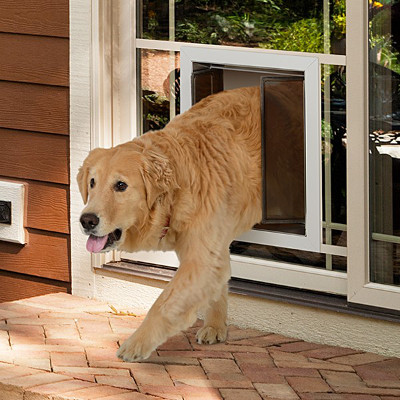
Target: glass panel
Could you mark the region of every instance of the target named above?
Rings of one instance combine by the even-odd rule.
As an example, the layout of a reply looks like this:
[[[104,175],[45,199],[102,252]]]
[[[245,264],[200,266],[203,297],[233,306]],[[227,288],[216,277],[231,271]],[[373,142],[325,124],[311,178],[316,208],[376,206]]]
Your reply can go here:
[[[263,221],[257,228],[305,235],[305,141],[304,118],[304,77],[268,77],[262,79],[262,111],[263,163]]]
[[[370,277],[371,281],[384,284],[399,285],[400,263],[399,253],[400,235],[400,91],[400,26],[399,22],[400,4],[399,0],[382,0],[378,2],[370,2],[369,11],[369,100],[370,119],[369,124],[370,186],[370,205],[371,249],[370,253],[371,271]]]
[[[332,223],[331,225],[330,223],[331,229],[323,228],[323,243],[325,244],[329,244],[342,247],[347,247],[347,234],[346,229],[347,229],[346,225],[341,226],[340,224],[336,224]],[[339,230],[334,229],[331,227],[333,227],[337,226],[341,229]]]
[[[346,71],[344,66],[338,66],[322,65],[321,75],[322,77],[322,91],[321,95],[322,99],[322,124],[321,128],[322,138],[322,188],[323,210],[324,243],[334,245],[346,246],[347,239],[346,230],[346,148],[347,144],[346,129]]]
[[[175,115],[179,114],[180,108],[180,84],[179,53],[167,51],[149,50],[138,50],[137,54],[138,58],[138,76],[140,76],[139,91],[141,110],[140,126],[138,128],[141,134],[151,130],[155,130],[162,129]]]
[[[345,12],[345,0],[293,0],[289,1],[281,0],[226,0],[222,1],[208,0],[143,0],[138,2],[138,37],[146,39],[169,40],[197,43],[229,45],[275,49],[290,51],[299,51],[338,54],[345,54],[346,17]]]
[[[230,247],[231,254],[257,258],[288,263],[298,264],[310,267],[326,269],[342,272],[346,272],[347,266],[347,257],[327,255],[319,253],[302,251],[298,250],[282,248],[273,246],[268,246],[248,243],[237,241],[233,241]]]
[[[383,284],[387,284],[400,285],[400,244],[375,240],[371,241],[371,259],[373,263],[371,270],[371,281]]]

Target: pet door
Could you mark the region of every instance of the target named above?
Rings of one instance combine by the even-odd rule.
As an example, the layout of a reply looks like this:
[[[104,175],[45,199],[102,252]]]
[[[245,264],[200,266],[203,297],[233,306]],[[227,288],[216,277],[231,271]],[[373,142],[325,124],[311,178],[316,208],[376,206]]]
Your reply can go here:
[[[304,76],[266,76],[261,78],[261,84],[262,152],[263,218],[260,224],[254,228],[258,229],[304,235],[306,234],[305,225],[306,214],[305,199],[305,141],[304,110]]]
[[[320,172],[320,80],[318,59],[311,57],[281,55],[239,50],[205,49],[187,46],[181,46],[181,112],[185,111],[206,96],[224,90],[249,86],[260,86],[261,102],[262,180],[263,196],[262,200],[263,214],[262,221],[251,230],[237,239],[241,241],[319,252],[321,239]]]

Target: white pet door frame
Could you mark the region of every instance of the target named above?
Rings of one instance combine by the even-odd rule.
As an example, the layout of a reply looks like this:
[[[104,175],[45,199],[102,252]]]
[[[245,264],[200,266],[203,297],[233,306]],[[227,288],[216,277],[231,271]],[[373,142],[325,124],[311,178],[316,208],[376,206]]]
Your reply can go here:
[[[264,136],[268,137],[268,125],[265,120],[266,113],[263,109],[268,102],[268,93],[273,94],[275,90],[279,90],[279,84],[290,82],[296,83],[297,87],[297,95],[303,103],[304,144],[303,148],[304,160],[304,199],[302,223],[293,219],[284,218],[271,221],[267,214],[264,201],[263,210],[263,224],[240,236],[237,240],[245,242],[319,252],[321,245],[321,209],[320,190],[321,186],[320,173],[321,164],[320,135],[320,95],[321,91],[320,82],[320,67],[318,58],[303,56],[294,56],[262,53],[258,51],[243,51],[223,49],[207,49],[194,46],[182,46],[180,63],[181,71],[181,113],[187,110],[194,104],[196,97],[193,87],[196,75],[200,76],[208,68],[213,71],[223,70],[228,75],[223,77],[215,73],[208,75],[212,86],[218,86],[219,90],[245,86],[258,85],[262,88],[268,88],[262,93],[263,134],[263,153],[267,155]],[[265,172],[266,161],[263,156],[263,183],[264,200],[268,189],[268,176]],[[285,230],[278,227],[303,224],[303,228],[298,231],[291,229]],[[301,89],[297,85],[301,80]],[[288,139],[287,147],[291,145]],[[294,193],[288,193],[289,198]],[[290,184],[285,186],[290,189]],[[285,140],[284,134],[281,140]]]

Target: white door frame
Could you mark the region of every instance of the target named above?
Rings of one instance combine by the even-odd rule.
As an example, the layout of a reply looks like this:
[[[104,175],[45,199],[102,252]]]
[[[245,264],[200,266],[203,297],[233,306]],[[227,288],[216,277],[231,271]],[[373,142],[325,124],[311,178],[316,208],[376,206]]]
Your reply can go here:
[[[348,253],[348,301],[365,305],[400,310],[400,287],[379,284],[370,282],[369,242],[370,238],[369,215],[369,166],[368,157],[369,153],[368,136],[369,131],[368,62],[368,0],[347,0],[347,19],[353,22],[348,25],[346,34],[347,58],[347,128],[348,132],[347,151],[347,165],[348,175],[347,198],[348,227],[347,231]]]
[[[103,12],[99,17],[95,7],[111,7],[111,2],[104,0],[92,0],[91,4],[84,0],[70,1],[71,19],[71,212],[71,233],[72,273],[73,288],[81,294],[89,293],[94,273],[87,268],[89,256],[84,248],[84,237],[76,226],[82,204],[75,180],[76,173],[89,149],[112,138],[113,144],[129,140],[135,136],[136,122],[136,111],[135,64],[135,50],[142,48],[149,48],[172,51],[179,50],[182,44],[177,42],[155,41],[135,38],[135,0],[116,0],[112,2],[113,13],[119,13],[120,26],[113,25],[109,12]],[[260,262],[270,283],[285,284],[283,276],[289,276],[295,286],[313,290],[331,290],[337,293],[347,293],[349,302],[400,310],[400,287],[371,283],[369,279],[369,262],[368,153],[368,72],[367,68],[368,52],[368,2],[364,0],[347,0],[347,56],[299,53],[302,55],[316,57],[323,63],[334,65],[347,65],[347,125],[348,133],[347,150],[348,248],[340,248],[336,246],[322,245],[322,250],[330,250],[331,254],[348,255],[348,274],[334,273],[333,281],[328,271],[287,264],[275,265],[271,262],[232,255],[233,271],[237,262],[243,262],[249,267]],[[119,84],[112,80],[114,89],[119,87],[119,91],[113,90],[111,97],[101,87],[103,80],[97,80],[95,70],[108,58],[106,48],[112,42],[112,60],[116,60],[116,49],[130,55],[130,59],[118,58],[120,68],[113,67],[120,75]],[[95,125],[101,122],[101,104],[103,104],[103,117],[111,110],[114,123],[117,115],[123,116],[120,127],[113,126],[111,133]],[[96,31],[101,32],[102,24],[111,24],[111,35],[96,42]],[[312,275],[311,283],[299,283],[300,276]],[[95,19],[91,28],[85,21]],[[272,54],[278,51],[257,50]],[[130,38],[126,41],[126,31],[130,31]],[[326,282],[321,286],[318,275]],[[123,39],[117,34],[123,28]],[[196,45],[200,47],[211,48],[216,46]],[[94,266],[103,260],[93,260]],[[217,46],[222,48],[230,46]],[[115,254],[114,259],[120,255]]]
[[[111,4],[106,0],[92,0],[94,5],[93,22],[93,37],[101,39],[93,43],[93,58],[98,59],[97,66],[103,66],[102,74],[95,75],[92,107],[94,111],[92,144],[106,147],[130,140],[135,137],[137,124],[136,114],[132,110],[137,110],[135,49],[155,48],[170,51],[179,51],[184,43],[154,41],[135,38],[135,7],[134,0],[116,0]],[[234,276],[282,285],[295,286],[313,290],[320,290],[345,295],[347,291],[346,274],[287,263],[279,263],[267,260],[258,260],[248,257],[232,255],[232,270]],[[193,46],[206,51],[222,49],[250,54],[287,56],[292,61],[294,54],[302,59],[305,65],[316,64],[316,60],[337,65],[344,65],[345,56],[310,53],[292,52],[280,52],[272,50],[241,48],[233,48],[229,46],[219,46],[194,44]],[[112,260],[129,259],[137,261],[178,267],[179,263],[175,252],[149,252],[125,253],[114,252],[109,255],[97,255],[93,257],[93,265],[98,266]],[[321,244],[320,247],[331,254],[346,255],[346,248]],[[110,96],[107,88],[114,88]],[[123,115],[129,115],[129,118],[119,118]],[[316,69],[314,73],[319,75],[320,71]],[[319,99],[319,93],[314,96]],[[299,279],[303,273],[303,279]],[[114,23],[119,20],[119,24]]]

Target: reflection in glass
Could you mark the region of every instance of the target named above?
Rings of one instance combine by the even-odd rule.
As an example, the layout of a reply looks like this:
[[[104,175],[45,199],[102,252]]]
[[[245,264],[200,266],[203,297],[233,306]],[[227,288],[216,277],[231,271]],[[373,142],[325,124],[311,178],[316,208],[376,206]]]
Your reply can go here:
[[[142,116],[139,128],[139,133],[144,133],[150,130],[155,130],[162,129],[175,115],[179,114],[180,108],[180,84],[179,53],[167,51],[149,50],[138,50],[138,61],[137,63],[139,70],[138,76],[140,76],[139,101]]]
[[[143,0],[138,2],[138,37],[146,39],[171,40],[199,43],[255,47],[294,51],[340,54],[345,54],[345,37],[346,27],[345,0],[244,0],[240,1],[232,0],[217,1],[213,0],[177,0],[173,1],[157,0]]]
[[[345,225],[330,223],[331,228],[327,229],[328,228],[323,228],[322,235],[323,233],[323,243],[343,247],[347,247],[347,236],[346,232],[347,226]],[[332,226],[340,226],[340,230],[333,229]]]
[[[340,256],[331,256],[328,260],[325,254],[277,247],[234,241],[230,247],[231,254],[250,257],[295,264],[316,268],[328,269],[340,272],[346,272],[347,266],[347,258]]]
[[[324,244],[346,246],[347,241],[346,234],[346,148],[347,144],[346,127],[346,71],[344,66],[337,66],[323,65],[321,73],[322,77],[321,93],[322,101],[322,124],[321,128],[322,142],[322,185]]]
[[[371,2],[369,7],[369,110],[370,114],[369,127],[370,183],[370,209],[371,247],[370,251],[371,281],[384,284],[400,285],[400,260],[399,255],[400,233],[400,88],[400,2],[396,0],[386,0],[379,2]]]

